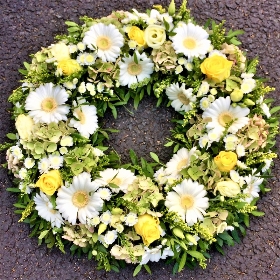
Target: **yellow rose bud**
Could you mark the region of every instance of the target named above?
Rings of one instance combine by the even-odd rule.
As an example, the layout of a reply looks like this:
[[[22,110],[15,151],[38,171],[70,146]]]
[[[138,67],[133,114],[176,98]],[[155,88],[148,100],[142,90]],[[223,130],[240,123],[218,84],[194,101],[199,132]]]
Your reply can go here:
[[[160,233],[159,222],[158,218],[152,216],[148,214],[145,214],[138,217],[138,221],[134,226],[136,233],[141,236],[143,241],[144,245],[148,246],[154,241],[160,238]]]
[[[58,62],[62,60],[65,60],[70,59],[70,55],[68,47],[65,43],[58,43],[54,45],[53,45],[51,49],[51,53],[55,58]]]
[[[195,245],[197,245],[197,241],[196,241],[195,237],[190,234],[186,234],[186,239],[190,242]]]
[[[248,106],[251,106],[255,105],[255,101],[254,103],[251,99],[247,98],[244,100],[244,104]]]
[[[178,237],[182,239],[185,239],[184,233],[183,232],[180,228],[176,227],[172,229],[173,234]]]
[[[219,55],[214,55],[210,57],[205,59],[201,65],[201,71],[210,79],[217,83],[219,83],[226,79],[230,76],[230,73],[233,62],[228,60],[224,57]]]
[[[34,122],[32,118],[28,115],[27,115],[22,114],[17,117],[15,125],[19,135],[21,139],[25,141],[29,140],[33,131],[34,127]]]
[[[61,69],[63,73],[63,74],[67,76],[79,71],[83,69],[82,68],[78,63],[76,60],[72,59],[67,59],[59,61],[57,67]]]
[[[230,152],[222,151],[221,151],[218,156],[215,157],[214,160],[219,170],[223,172],[228,172],[234,168],[237,162],[237,157],[236,153],[229,151]]]
[[[36,183],[35,185],[40,188],[41,191],[48,195],[53,195],[56,190],[63,184],[61,176],[59,171],[57,170],[52,170],[45,174],[41,175],[39,179]]]
[[[244,96],[243,92],[239,89],[234,89],[232,93],[230,95],[231,100],[234,102],[240,102],[238,101],[242,100],[243,96]]]
[[[230,197],[234,197],[238,194],[240,193],[240,189],[239,185],[235,182],[231,180],[226,181],[218,182],[215,188],[214,193],[216,196],[216,191],[219,191],[222,196]]]
[[[111,211],[112,215],[121,215],[123,212],[124,211],[120,208],[113,208]]]
[[[128,36],[130,39],[135,41],[141,46],[145,45],[144,32],[144,31],[140,29],[140,28],[136,26],[133,26],[129,29]]]
[[[171,16],[175,14],[176,8],[174,0],[172,0],[170,3],[168,10],[169,15],[171,15]]]
[[[159,49],[161,45],[165,42],[166,38],[165,28],[163,26],[155,25],[150,25],[145,29],[144,33],[144,37],[146,42],[148,46],[154,49]]]

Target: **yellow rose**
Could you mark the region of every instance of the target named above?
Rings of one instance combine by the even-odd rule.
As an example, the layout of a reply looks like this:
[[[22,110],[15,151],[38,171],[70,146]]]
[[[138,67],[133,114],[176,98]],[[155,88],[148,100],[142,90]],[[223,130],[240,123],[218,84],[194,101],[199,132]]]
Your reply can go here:
[[[214,55],[210,57],[205,59],[201,65],[201,69],[202,73],[206,74],[207,77],[217,83],[219,83],[226,79],[230,76],[230,73],[233,62],[228,60],[224,57],[219,55]]]
[[[59,171],[57,170],[52,170],[45,174],[41,175],[39,179],[36,183],[36,186],[40,188],[41,191],[48,195],[53,195],[56,190],[63,184],[62,179]]]
[[[140,28],[136,26],[133,26],[129,29],[128,36],[131,40],[137,41],[135,42],[139,43],[137,44],[141,46],[145,45],[144,32],[144,31],[140,29]]]
[[[240,186],[235,182],[231,180],[226,181],[218,182],[215,188],[214,193],[215,195],[217,190],[218,191],[219,191],[222,196],[230,197],[234,197],[238,194],[240,193]]]
[[[222,151],[221,151],[218,156],[215,157],[214,160],[219,170],[223,172],[228,172],[234,168],[237,162],[237,157],[236,153],[229,151],[230,152]]]
[[[160,238],[160,235],[159,222],[158,218],[152,216],[148,214],[145,214],[138,217],[138,221],[134,226],[136,233],[141,236],[143,241],[144,245],[148,246],[154,241]]]
[[[154,49],[159,49],[161,45],[165,42],[166,38],[165,28],[163,26],[155,25],[151,25],[147,27],[144,32],[144,38],[148,46]]]
[[[62,60],[70,59],[70,55],[68,47],[65,43],[58,43],[54,45],[53,45],[51,49],[51,53],[55,58],[58,62]]]
[[[63,74],[67,76],[72,74],[76,72],[81,70],[82,69],[81,67],[76,60],[72,59],[67,59],[59,61],[57,67],[61,69],[63,73]]]
[[[28,115],[27,115],[22,114],[17,117],[15,125],[19,135],[21,139],[25,141],[29,140],[33,131],[34,127],[34,122],[32,118]]]

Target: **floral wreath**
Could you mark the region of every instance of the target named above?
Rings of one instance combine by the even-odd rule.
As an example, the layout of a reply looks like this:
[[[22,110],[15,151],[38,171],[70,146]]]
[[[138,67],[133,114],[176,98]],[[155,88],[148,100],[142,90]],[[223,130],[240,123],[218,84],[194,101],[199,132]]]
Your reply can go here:
[[[97,19],[82,17],[82,26],[67,20],[68,34],[57,36],[57,42],[31,56],[32,63],[24,63],[25,69],[19,69],[24,76],[22,85],[10,95],[9,100],[13,105],[12,112],[17,132],[6,134],[10,141],[0,146],[7,151],[7,168],[14,174],[16,186],[7,190],[18,193],[17,212],[22,215],[20,221],[29,223],[32,230],[30,236],[38,236],[40,245],[44,241],[49,249],[56,245],[63,253],[68,243],[72,253],[85,253],[96,260],[99,268],[118,271],[125,263],[137,264],[134,276],[144,267],[150,273],[147,263],[166,259],[174,264],[173,273],[180,271],[186,266],[193,268],[197,263],[204,269],[209,256],[209,249],[214,246],[218,251],[223,252],[222,245],[232,245],[239,241],[249,223],[249,215],[262,216],[256,205],[260,193],[268,192],[265,182],[271,171],[272,159],[277,156],[272,151],[278,131],[277,107],[271,108],[272,99],[264,99],[265,95],[274,89],[264,85],[264,80],[255,76],[258,59],[249,60],[238,46],[242,43],[236,38],[242,31],[225,30],[223,22],[219,24],[210,21],[203,27],[197,24],[186,7],[186,0],[177,11],[173,0],[167,10],[158,5],[143,14],[134,9],[130,12],[117,11],[106,17]],[[134,151],[130,150],[131,164],[121,164],[119,155],[102,144],[112,130],[102,128],[100,120],[109,111],[117,118],[116,106],[123,106],[133,98],[135,109],[145,95],[156,95],[158,105],[172,106],[176,112],[175,127],[165,145],[173,148],[173,157],[166,163],[162,163],[157,155],[151,151],[152,162],[137,158]]]

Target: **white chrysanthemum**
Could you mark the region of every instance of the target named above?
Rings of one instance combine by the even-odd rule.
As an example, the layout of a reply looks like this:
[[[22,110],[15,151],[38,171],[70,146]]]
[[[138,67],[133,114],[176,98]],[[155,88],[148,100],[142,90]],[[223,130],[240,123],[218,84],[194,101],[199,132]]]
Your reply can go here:
[[[104,152],[98,148],[95,148],[94,146],[93,150],[94,156],[99,157],[103,156],[104,154]]]
[[[99,188],[97,191],[97,192],[102,199],[105,200],[109,201],[112,195],[110,190],[107,188]]]
[[[97,111],[95,106],[93,105],[81,105],[74,109],[73,115],[77,119],[71,118],[69,124],[70,127],[74,127],[78,130],[81,135],[87,138],[89,138],[91,134],[93,134],[98,128],[98,124]]]
[[[61,155],[65,155],[68,151],[69,150],[65,147],[61,147],[60,146],[59,151]]]
[[[83,82],[79,85],[78,90],[78,92],[82,94],[86,92],[86,87],[85,82]]]
[[[24,162],[24,166],[28,169],[32,168],[32,166],[33,168],[35,164],[35,160],[33,158],[29,158],[29,157],[25,159]]]
[[[267,159],[265,159],[264,162],[265,164],[263,168],[262,167],[262,172],[266,172],[266,171],[270,169],[268,168],[270,168],[273,161],[274,160],[269,159],[271,160]]]
[[[25,109],[30,112],[27,113],[33,118],[35,123],[45,123],[49,124],[49,123],[53,122],[57,123],[62,120],[67,120],[66,116],[69,112],[69,106],[64,104],[68,99],[68,95],[65,89],[59,86],[56,86],[51,83],[47,83],[39,86],[35,91],[30,92],[26,99],[25,104]]]
[[[172,42],[173,41],[172,45],[174,48],[176,53],[183,53],[187,58],[199,57],[204,56],[208,51],[210,47],[211,43],[208,39],[208,34],[202,27],[194,25],[192,22],[187,24],[183,23],[173,31],[177,34],[173,37],[171,37]]]
[[[63,156],[54,155],[50,155],[49,157],[50,167],[52,169],[60,169],[58,168],[62,167],[64,158],[63,157]]]
[[[27,169],[25,168],[21,168],[18,173],[19,178],[22,180],[27,176]]]
[[[271,116],[270,110],[267,104],[266,103],[262,103],[260,106],[267,118],[270,118]]]
[[[87,224],[91,226],[98,226],[96,225],[100,224],[100,219],[98,215],[95,215],[93,218],[89,219],[87,219]]]
[[[238,144],[236,147],[236,153],[239,159],[240,156],[241,157],[245,156],[245,148],[242,144]]]
[[[54,209],[52,204],[49,199],[44,193],[40,191],[40,194],[37,193],[33,198],[36,205],[35,208],[38,212],[39,217],[40,216],[47,221],[51,222],[51,226],[60,228],[63,223],[63,219],[61,215],[58,211]]]
[[[203,135],[203,136],[199,138],[199,144],[200,148],[206,148],[204,147],[208,148],[210,146],[211,142],[208,136],[209,135]]]
[[[102,213],[101,217],[100,215],[100,220],[103,224],[108,225],[111,221],[112,215],[110,211],[108,209],[106,212]]]
[[[63,86],[67,89],[72,90],[76,88],[76,83],[75,85],[72,81],[68,81],[64,83],[63,82]]]
[[[199,97],[207,94],[209,90],[210,86],[208,82],[204,81],[202,81],[201,85],[198,91],[197,96]]]
[[[207,97],[203,97],[200,101],[200,108],[203,110],[205,110],[209,107],[211,103]]]
[[[96,59],[96,55],[93,53],[80,53],[77,58],[77,62],[81,65],[90,65],[94,64]]]
[[[208,132],[208,137],[211,143],[214,142],[218,142],[220,139],[222,135],[222,131],[218,129],[214,129],[216,128],[213,129]]]
[[[138,219],[137,214],[133,213],[128,213],[130,214],[126,214],[128,215],[126,216],[124,221],[126,225],[131,227],[135,225],[137,223]]]
[[[108,245],[113,244],[114,242],[117,238],[117,231],[115,230],[110,230],[112,231],[107,231],[105,235],[104,236],[104,242]]]
[[[231,101],[229,95],[225,98],[221,97],[217,99],[206,109],[202,115],[203,118],[211,118],[211,122],[206,125],[207,129],[219,129],[222,133],[231,122],[231,124],[228,129],[228,132],[235,134],[241,128],[248,124],[249,120],[247,116],[251,111],[247,108],[242,108],[239,106],[235,107],[231,106]]]
[[[245,194],[249,196],[243,200],[246,201],[244,202],[251,203],[254,198],[259,197],[260,187],[263,181],[263,178],[260,178],[253,175],[249,175],[244,177],[247,187],[243,190],[243,194]],[[257,176],[260,174],[256,174]]]
[[[77,45],[77,49],[80,51],[84,51],[86,49],[86,45],[82,42],[79,42]]]
[[[144,247],[145,251],[142,257],[142,259],[140,263],[140,265],[144,265],[148,263],[149,261],[153,262],[157,262],[161,259],[165,259],[169,256],[174,256],[174,252],[172,251],[170,247],[165,247],[167,248],[162,249],[162,245],[158,245],[157,247],[149,249],[148,247]]]
[[[237,162],[237,166],[241,169],[247,169],[248,167],[246,164],[239,160]]]
[[[206,197],[207,193],[203,185],[201,185],[197,182],[195,182],[190,179],[186,179],[172,189],[175,191],[168,192],[166,197],[165,206],[171,211],[178,213],[186,223],[190,226],[194,225],[198,221],[203,221],[204,217],[202,216],[206,214],[205,210],[209,207],[208,197]]]
[[[50,162],[48,158],[43,158],[39,161],[38,166],[39,171],[42,175],[42,173],[47,173],[51,167],[50,164]]]
[[[154,73],[153,72],[154,65],[151,59],[147,57],[147,56],[144,52],[141,54],[137,51],[134,53],[137,58],[137,63],[135,62],[134,57],[134,56],[123,57],[122,61],[119,62],[120,72],[119,79],[120,85],[125,86],[131,87],[132,84],[134,84],[138,83],[142,81],[146,78],[150,78],[150,74]]]
[[[127,191],[128,186],[133,182],[136,177],[130,170],[124,169],[122,168],[118,169],[114,169],[110,168],[104,170],[100,172],[100,178],[99,178],[95,180],[96,184],[103,186],[107,186],[112,183],[114,186],[110,185],[112,193],[113,192],[118,193],[121,189],[125,194]],[[113,187],[115,186],[119,187]]]
[[[164,168],[162,166],[161,168],[157,170],[154,174],[154,176],[153,176],[156,182],[160,185],[161,185],[165,184],[167,180]]]
[[[254,79],[250,78],[246,78],[242,81],[241,86],[240,88],[243,93],[250,93],[256,86],[256,81]]]
[[[230,177],[234,182],[239,183],[240,182],[240,178],[241,178],[238,172],[234,170],[231,170],[230,173]]]
[[[30,194],[31,193],[31,189],[30,185],[23,184],[22,182],[20,183],[19,184],[19,188],[21,191],[22,192],[26,194]]]
[[[180,173],[181,170],[189,166],[191,156],[195,153],[196,149],[195,147],[190,150],[190,151],[185,148],[181,148],[181,149],[177,151],[166,165],[166,169],[165,172],[167,175],[171,175],[174,178],[180,178],[181,174]]]
[[[182,65],[178,65],[175,69],[175,74],[177,75],[181,73],[184,69],[183,69]]]
[[[90,95],[94,96],[96,93],[96,89],[94,84],[92,83],[87,83],[86,86],[87,91],[89,91]]]
[[[184,65],[187,70],[188,71],[192,71],[194,66],[193,65],[191,62],[188,62],[184,64]]]
[[[56,202],[57,204],[57,208],[64,218],[72,224],[75,225],[78,219],[82,224],[86,224],[87,218],[91,218],[97,215],[100,210],[101,212],[103,205],[103,201],[100,197],[96,192],[98,187],[92,181],[89,173],[84,172],[76,176],[73,177],[73,182],[67,187],[63,186],[58,190]]]
[[[23,158],[23,154],[21,148],[18,146],[12,146],[10,149],[10,151],[15,158],[19,160]]]
[[[174,111],[183,111],[187,112],[191,110],[193,108],[193,104],[196,100],[196,98],[193,94],[193,89],[191,88],[187,89],[186,90],[184,82],[180,87],[178,83],[174,84],[172,84],[168,87],[166,89],[166,93],[169,99],[172,100],[171,106],[176,110]]]
[[[101,61],[115,62],[121,52],[121,48],[124,44],[124,39],[122,35],[116,27],[112,24],[106,25],[102,23],[98,23],[91,26],[89,30],[85,34],[83,41],[89,49],[97,51],[97,56],[103,60]]]
[[[105,87],[104,84],[105,83],[99,82],[96,87],[96,90],[100,93],[102,93],[103,92]]]

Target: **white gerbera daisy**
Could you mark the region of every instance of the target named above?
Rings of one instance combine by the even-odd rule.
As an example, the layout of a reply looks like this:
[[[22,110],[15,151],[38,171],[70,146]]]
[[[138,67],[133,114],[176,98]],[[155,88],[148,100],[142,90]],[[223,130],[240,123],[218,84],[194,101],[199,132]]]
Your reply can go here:
[[[72,184],[69,185],[69,187],[63,186],[58,190],[56,202],[57,204],[57,208],[64,218],[72,224],[75,225],[77,222],[77,218],[82,224],[86,224],[87,218],[93,218],[98,212],[102,210],[103,205],[103,201],[100,197],[96,192],[98,187],[92,181],[89,173],[84,172],[75,177],[74,175]]]
[[[173,42],[172,46],[174,47],[176,53],[182,53],[190,59],[194,57],[199,57],[203,56],[207,53],[210,48],[211,43],[208,39],[208,34],[202,27],[194,25],[192,22],[187,24],[183,23],[173,31],[177,34],[173,37],[170,38]]]
[[[125,86],[131,87],[132,84],[134,84],[138,83],[142,81],[146,78],[150,78],[150,74],[152,74],[154,66],[154,65],[151,59],[147,57],[147,56],[144,52],[140,55],[138,51],[134,53],[137,58],[137,64],[135,61],[133,56],[124,57],[119,63],[120,70],[120,74],[119,79],[120,85]]]
[[[262,183],[264,179],[263,178],[255,177],[260,174],[254,174],[254,175],[249,175],[244,177],[245,183],[246,181],[247,187],[243,190],[243,194],[249,195],[248,196],[248,197],[244,199],[245,202],[250,203],[251,203],[254,198],[259,197],[260,187],[259,187]]]
[[[166,199],[165,204],[169,211],[173,211],[179,214],[186,223],[190,226],[194,225],[198,221],[203,221],[205,213],[205,211],[209,206],[208,198],[206,197],[207,193],[202,184],[201,186],[198,182],[194,182],[190,179],[184,179],[180,184],[173,188],[174,191],[168,192]]]
[[[231,101],[229,95],[225,98],[221,97],[217,99],[206,109],[202,115],[203,118],[211,118],[211,122],[209,122],[206,126],[208,130],[215,129],[213,128],[220,130],[222,133],[229,124],[228,132],[234,134],[243,127],[248,124],[249,120],[247,116],[251,111],[247,108],[242,108],[239,106],[234,107],[230,105]]]
[[[62,167],[64,158],[62,157],[64,156],[53,155],[51,155],[49,156],[50,168],[55,169],[60,169],[58,168]]]
[[[106,186],[110,185],[112,193],[113,192],[118,193],[121,189],[125,194],[127,191],[128,186],[133,182],[136,177],[130,170],[124,169],[122,168],[118,169],[114,169],[110,168],[104,170],[100,172],[100,178],[99,178],[94,181],[97,185]],[[111,185],[108,184],[113,184]]]
[[[183,111],[187,112],[191,110],[193,106],[193,104],[196,100],[196,97],[192,94],[193,90],[192,88],[187,89],[185,88],[185,84],[183,83],[181,88],[177,82],[176,84],[172,84],[168,87],[166,89],[166,93],[169,99],[172,100],[171,106],[176,110],[174,111]]]
[[[51,226],[60,228],[63,223],[63,219],[61,215],[58,211],[54,209],[52,204],[49,199],[44,193],[40,191],[40,194],[37,193],[34,197],[34,201],[36,205],[35,208],[38,212],[39,217],[40,216],[47,221],[51,222]]]
[[[112,24],[106,25],[102,23],[98,23],[91,26],[89,30],[85,34],[83,41],[89,49],[97,51],[97,56],[103,60],[101,61],[115,62],[121,52],[121,48],[124,44],[124,39],[122,35],[116,27]]]
[[[95,106],[93,105],[81,105],[74,109],[73,115],[77,119],[71,118],[69,124],[70,127],[74,127],[79,131],[81,135],[87,138],[89,138],[91,134],[93,134],[98,128],[98,124],[97,111]]]
[[[189,166],[191,157],[196,151],[196,147],[195,147],[190,150],[190,151],[185,148],[181,148],[181,149],[177,151],[166,165],[167,169],[166,167],[165,173],[176,179],[180,178],[181,176],[180,171],[185,168]]]
[[[35,123],[45,123],[49,124],[49,123],[53,122],[57,123],[62,120],[67,120],[66,116],[69,111],[69,105],[63,105],[68,99],[68,95],[65,89],[59,86],[55,86],[51,83],[47,83],[39,86],[35,91],[30,92],[26,99],[25,106],[26,111],[27,110],[29,115],[33,118]]]

